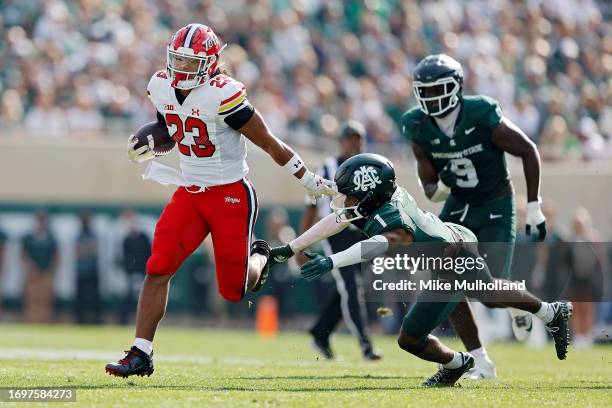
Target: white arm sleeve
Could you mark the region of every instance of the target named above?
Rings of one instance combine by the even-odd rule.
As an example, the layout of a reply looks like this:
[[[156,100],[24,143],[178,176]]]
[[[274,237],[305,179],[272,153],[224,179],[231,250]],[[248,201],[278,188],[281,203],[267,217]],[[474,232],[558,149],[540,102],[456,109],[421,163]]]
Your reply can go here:
[[[385,253],[389,246],[387,238],[382,235],[377,235],[365,240],[361,241],[353,245],[347,249],[330,256],[334,267],[338,268],[364,262],[372,259]]]
[[[436,190],[430,199],[430,201],[434,202],[438,202],[446,200],[446,198],[450,195],[451,189],[447,186],[440,180],[439,180],[437,184],[437,186]]]
[[[337,216],[333,213],[321,219],[309,229],[289,243],[292,250],[296,253],[323,239],[336,234],[347,228],[350,223],[348,222],[337,222]]]

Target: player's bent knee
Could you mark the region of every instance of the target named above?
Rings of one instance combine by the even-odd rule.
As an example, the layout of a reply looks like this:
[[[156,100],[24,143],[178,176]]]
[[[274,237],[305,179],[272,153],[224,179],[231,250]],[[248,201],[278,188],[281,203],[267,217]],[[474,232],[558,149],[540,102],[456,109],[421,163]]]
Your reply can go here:
[[[146,271],[148,275],[171,275],[175,273],[176,269],[172,264],[171,260],[168,256],[157,254],[153,254],[148,258],[146,266]]]
[[[426,347],[428,338],[426,336],[421,338],[417,338],[407,334],[402,330],[398,339],[398,344],[400,348],[410,353],[415,354],[419,353]]]

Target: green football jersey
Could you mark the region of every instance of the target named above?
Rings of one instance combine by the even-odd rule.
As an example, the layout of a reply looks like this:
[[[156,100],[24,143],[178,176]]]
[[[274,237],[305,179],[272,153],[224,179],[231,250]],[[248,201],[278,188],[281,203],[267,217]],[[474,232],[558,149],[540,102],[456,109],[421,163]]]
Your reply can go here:
[[[403,187],[397,187],[390,201],[379,208],[375,211],[366,219],[363,230],[366,235],[370,237],[399,228],[402,228],[409,232],[413,235],[416,242],[455,242],[453,233],[447,225],[432,213],[421,210],[417,205],[413,197]]]
[[[506,188],[510,181],[503,151],[493,144],[491,140],[492,131],[502,121],[502,114],[498,102],[486,96],[463,96],[462,105],[454,131],[452,139],[439,129],[434,119],[426,115],[417,107],[408,110],[402,117],[402,131],[406,138],[419,146],[432,161],[436,170],[440,172],[450,160],[452,170],[457,176],[457,185],[451,189],[451,194],[460,201],[465,203],[484,202]]]

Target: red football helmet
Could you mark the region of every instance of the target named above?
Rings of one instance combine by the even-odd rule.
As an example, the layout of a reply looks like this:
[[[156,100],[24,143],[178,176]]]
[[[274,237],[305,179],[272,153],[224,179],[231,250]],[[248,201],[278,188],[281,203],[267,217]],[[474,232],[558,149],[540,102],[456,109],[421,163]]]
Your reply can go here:
[[[202,85],[215,73],[219,66],[220,53],[226,47],[221,45],[219,39],[210,27],[202,24],[189,24],[176,32],[173,36],[167,48],[167,68],[168,76],[172,81],[171,85],[176,88],[181,89],[192,89]]]

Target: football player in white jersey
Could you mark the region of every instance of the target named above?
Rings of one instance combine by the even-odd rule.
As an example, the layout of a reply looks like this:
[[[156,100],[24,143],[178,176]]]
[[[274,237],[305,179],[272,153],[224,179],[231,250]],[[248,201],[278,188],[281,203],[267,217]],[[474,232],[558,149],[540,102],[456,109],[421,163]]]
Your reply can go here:
[[[167,69],[154,74],[149,83],[147,92],[157,111],[158,120],[166,125],[171,136],[177,143],[180,156],[180,172],[152,161],[144,177],[161,182],[179,184],[178,188],[164,209],[156,226],[151,255],[147,263],[147,275],[142,288],[138,306],[135,344],[123,359],[105,366],[109,374],[124,377],[132,375],[149,375],[153,373],[152,342],[158,324],[164,314],[170,279],[184,260],[197,248],[208,234],[212,235],[219,292],[225,299],[235,302],[240,301],[247,290],[258,291],[267,278],[269,250],[266,241],[258,240],[251,243],[251,236],[257,215],[258,205],[255,191],[247,178],[246,149],[245,137],[268,153],[273,160],[301,182],[312,197],[335,194],[334,184],[308,170],[303,161],[290,147],[272,135],[258,111],[247,100],[244,85],[219,70],[219,57],[224,48],[211,28],[201,24],[190,24],[175,32],[167,49]],[[128,145],[128,156],[134,162],[144,162],[155,157],[155,152],[146,145],[135,150],[136,140],[132,137]]]

